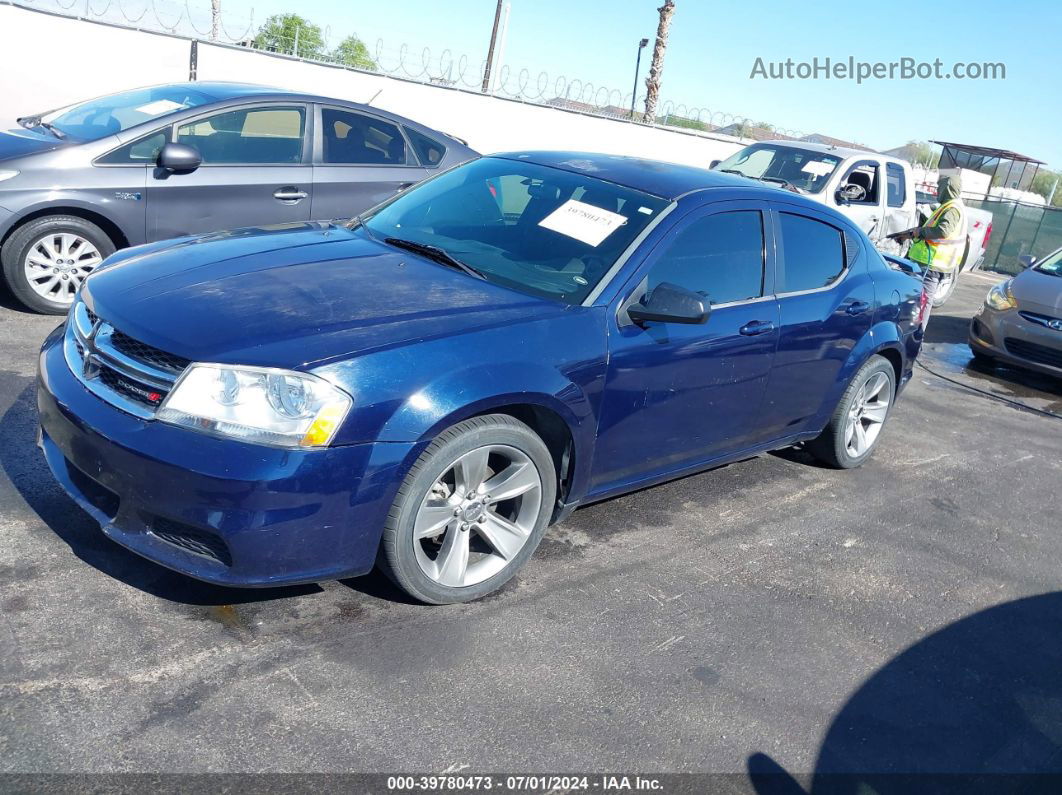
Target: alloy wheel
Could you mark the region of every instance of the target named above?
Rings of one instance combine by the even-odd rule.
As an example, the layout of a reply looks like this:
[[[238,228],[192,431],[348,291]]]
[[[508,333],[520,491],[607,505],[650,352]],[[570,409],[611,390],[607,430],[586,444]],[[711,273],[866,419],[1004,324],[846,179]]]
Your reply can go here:
[[[33,291],[47,300],[59,303],[71,303],[78,289],[90,272],[102,262],[102,257],[96,246],[86,238],[76,233],[60,232],[43,235],[32,243],[24,259],[23,266],[27,281]]]
[[[854,458],[860,458],[872,448],[876,441],[887,416],[892,397],[891,383],[886,374],[880,371],[871,374],[857,391],[849,410],[845,427],[844,443],[847,453]]]
[[[441,586],[464,587],[480,583],[503,570],[525,546],[534,529],[542,508],[543,479],[533,461],[522,451],[507,445],[485,445],[465,454],[452,463],[434,483],[421,503],[414,520],[413,541],[416,558],[424,574]]]

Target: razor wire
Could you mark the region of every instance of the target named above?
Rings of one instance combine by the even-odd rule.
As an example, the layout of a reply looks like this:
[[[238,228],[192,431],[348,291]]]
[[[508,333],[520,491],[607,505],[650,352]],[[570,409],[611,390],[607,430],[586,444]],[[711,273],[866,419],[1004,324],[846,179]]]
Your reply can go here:
[[[336,42],[330,26],[305,28],[308,41],[297,36],[264,35],[264,25],[256,28],[254,11],[242,16],[223,9],[216,19],[218,36],[212,39],[215,20],[210,6],[195,6],[188,0],[0,0],[10,4],[118,26],[156,32],[225,45],[238,45],[308,61],[336,65],[460,90],[481,91],[486,62],[446,48],[435,54],[430,47],[415,47],[403,42],[396,47],[377,37],[371,45],[353,33]],[[636,106],[644,106],[644,96],[590,81],[502,64],[496,69],[489,82],[489,93],[500,98],[551,107],[578,113],[632,121],[697,133],[720,133],[742,138],[804,138],[804,133],[732,113],[666,99],[659,105],[655,119],[646,119]],[[350,36],[365,46],[361,59],[353,64],[338,48]]]

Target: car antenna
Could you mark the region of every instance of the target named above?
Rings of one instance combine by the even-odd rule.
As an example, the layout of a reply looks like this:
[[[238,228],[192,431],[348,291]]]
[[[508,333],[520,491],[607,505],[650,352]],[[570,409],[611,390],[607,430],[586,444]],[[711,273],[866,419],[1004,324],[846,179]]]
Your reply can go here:
[[[382,91],[384,89],[380,88],[365,104],[367,105],[371,105],[373,101],[377,98]]]

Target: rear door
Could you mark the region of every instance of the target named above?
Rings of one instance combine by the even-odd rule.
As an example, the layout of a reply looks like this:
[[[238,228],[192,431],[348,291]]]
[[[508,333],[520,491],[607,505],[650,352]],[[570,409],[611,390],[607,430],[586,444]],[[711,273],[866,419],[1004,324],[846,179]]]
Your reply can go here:
[[[871,327],[876,297],[862,242],[851,232],[847,233],[831,216],[808,208],[778,203],[772,211],[778,249],[776,282],[781,334],[763,405],[762,420],[765,431],[774,439],[810,430],[827,408],[827,398],[833,394],[840,374],[854,347]]]
[[[350,217],[389,198],[399,191],[424,179],[428,173],[420,164],[401,127],[389,120],[338,106],[318,105],[319,131],[313,169],[314,194],[311,217],[320,220]]]
[[[312,173],[309,146],[312,122],[308,105],[300,103],[274,103],[223,110],[175,125],[175,141],[198,149],[203,163],[194,173],[178,174],[155,168],[148,178],[146,193],[149,237],[154,240],[226,229],[310,220]]]

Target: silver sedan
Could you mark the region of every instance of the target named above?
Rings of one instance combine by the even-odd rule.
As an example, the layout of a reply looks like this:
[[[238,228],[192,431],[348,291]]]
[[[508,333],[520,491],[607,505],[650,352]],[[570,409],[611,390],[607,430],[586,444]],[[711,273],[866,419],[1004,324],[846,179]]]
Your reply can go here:
[[[990,289],[981,310],[971,321],[969,332],[969,344],[976,358],[1002,361],[1062,378],[1062,248],[1039,260],[1023,259],[1028,268],[1017,276],[997,284]]]

